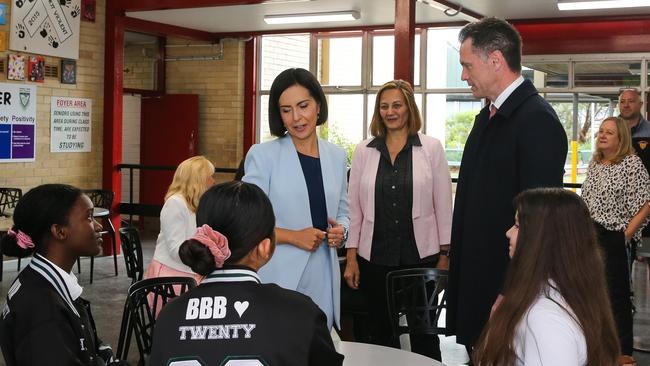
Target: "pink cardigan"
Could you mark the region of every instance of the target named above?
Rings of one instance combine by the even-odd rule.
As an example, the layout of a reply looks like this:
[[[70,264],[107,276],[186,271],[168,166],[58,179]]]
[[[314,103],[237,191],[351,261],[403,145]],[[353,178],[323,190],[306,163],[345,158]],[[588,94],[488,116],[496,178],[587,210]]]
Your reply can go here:
[[[418,134],[422,146],[413,146],[412,158],[413,174],[413,204],[412,211],[414,235],[419,254],[422,258],[438,253],[441,245],[450,244],[452,213],[452,199],[451,180],[444,151],[440,141],[430,136]],[[358,144],[353,155],[348,192],[350,215],[350,226],[346,248],[358,248],[358,254],[366,260],[370,259],[375,213],[375,182],[381,153],[376,148],[366,146],[373,139],[369,139]]]

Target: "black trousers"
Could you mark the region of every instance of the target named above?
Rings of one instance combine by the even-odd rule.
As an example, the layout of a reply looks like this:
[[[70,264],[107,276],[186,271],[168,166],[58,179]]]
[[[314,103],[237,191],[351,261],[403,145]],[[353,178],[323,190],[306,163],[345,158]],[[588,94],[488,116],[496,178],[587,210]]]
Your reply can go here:
[[[622,232],[608,230],[597,223],[595,225],[597,230],[599,242],[604,254],[606,278],[611,306],[618,333],[622,354],[627,355],[632,355],[633,349],[633,326],[630,281],[630,276],[627,253],[625,243],[624,233]]]
[[[360,273],[360,289],[366,298],[369,307],[370,327],[370,343],[389,347],[400,348],[399,340],[393,339],[387,302],[386,281],[387,274],[391,271],[401,269],[428,267],[435,267],[438,258],[436,257],[433,263],[402,266],[386,266],[374,264],[366,260],[357,255]],[[410,334],[411,348],[412,352],[416,353],[441,361],[441,357],[439,339],[437,335]]]

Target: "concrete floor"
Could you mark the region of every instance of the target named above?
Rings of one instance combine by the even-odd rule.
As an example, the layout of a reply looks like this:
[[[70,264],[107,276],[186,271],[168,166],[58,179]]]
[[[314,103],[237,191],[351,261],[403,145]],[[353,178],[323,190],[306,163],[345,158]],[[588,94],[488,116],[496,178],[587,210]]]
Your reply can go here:
[[[80,283],[84,288],[83,297],[92,302],[92,309],[99,335],[104,341],[111,344],[116,351],[123,308],[127,290],[131,282],[125,273],[123,259],[118,256],[118,265],[119,275],[114,277],[112,257],[96,257],[94,279],[93,284],[89,284],[89,258],[82,258],[82,273],[77,275]],[[647,345],[650,349],[650,287],[648,266],[643,263],[636,263],[633,271],[636,297],[635,334],[642,341],[647,341]],[[464,347],[455,343],[455,337],[441,337],[441,346],[444,365],[452,366],[461,365],[466,363],[468,359]],[[4,299],[9,288],[17,273],[15,260],[6,260],[4,264],[3,280],[0,284],[0,298]],[[157,231],[153,230],[142,233],[145,268],[152,257]],[[634,354],[639,366],[650,366],[650,353],[635,352]],[[129,361],[136,363],[137,348],[133,345],[130,350]],[[408,340],[404,339],[402,343],[404,348],[409,349]],[[29,260],[23,260],[23,268]],[[4,359],[1,359],[0,365],[4,366]],[[332,337],[337,338],[334,332]]]

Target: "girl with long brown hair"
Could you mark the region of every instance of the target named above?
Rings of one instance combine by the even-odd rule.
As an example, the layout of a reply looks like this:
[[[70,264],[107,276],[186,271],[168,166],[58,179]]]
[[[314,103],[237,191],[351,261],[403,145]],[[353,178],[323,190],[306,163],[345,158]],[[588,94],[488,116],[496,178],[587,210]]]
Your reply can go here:
[[[587,207],[579,196],[572,192],[558,188],[539,188],[522,192],[515,200],[516,210],[515,223],[506,234],[510,242],[511,261],[503,288],[503,299],[493,312],[474,352],[475,364],[483,366],[544,365],[574,365],[611,366],[616,364],[620,353],[618,341],[608,299],[603,264],[594,228]]]

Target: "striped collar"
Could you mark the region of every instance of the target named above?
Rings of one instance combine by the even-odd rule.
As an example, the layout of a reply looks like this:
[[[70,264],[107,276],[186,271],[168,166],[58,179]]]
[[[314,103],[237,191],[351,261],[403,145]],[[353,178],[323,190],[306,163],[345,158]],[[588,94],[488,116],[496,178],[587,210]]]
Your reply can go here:
[[[55,265],[44,257],[36,253],[30,262],[29,266],[38,273],[51,284],[64,301],[75,315],[80,316],[73,303],[74,300],[71,294],[70,286],[75,286],[80,287],[76,282],[72,283],[72,279],[70,275],[61,270]],[[77,298],[82,293],[78,291],[74,291],[77,293]]]
[[[247,269],[220,269],[214,271],[204,278],[201,283],[228,282],[242,282],[249,281],[259,283],[261,283],[260,279],[258,275],[255,271]]]

